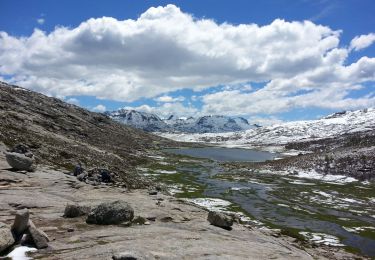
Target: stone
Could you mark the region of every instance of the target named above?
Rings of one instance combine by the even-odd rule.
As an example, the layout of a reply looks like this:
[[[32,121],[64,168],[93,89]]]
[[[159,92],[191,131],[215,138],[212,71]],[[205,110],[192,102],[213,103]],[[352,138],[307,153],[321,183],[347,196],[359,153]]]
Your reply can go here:
[[[23,154],[12,152],[6,152],[5,155],[8,163],[13,169],[18,170],[32,171],[33,170],[32,165],[33,167],[33,159]]]
[[[127,251],[126,252],[122,252],[114,255],[112,257],[113,260],[140,260],[147,259],[144,256],[137,252]]]
[[[0,222],[0,254],[7,249],[12,246],[15,242],[11,231],[9,227],[5,224]]]
[[[130,221],[134,218],[134,211],[132,207],[125,201],[118,200],[113,202],[105,202],[100,204],[96,207],[92,209],[87,218],[86,221],[89,224],[109,225],[114,224],[119,224],[123,222]]]
[[[151,195],[156,195],[159,193],[155,190],[152,190],[151,192],[150,190],[148,194]]]
[[[230,229],[233,224],[233,218],[222,213],[214,211],[210,211],[208,214],[208,218],[207,219],[212,225],[220,227],[226,229]]]
[[[133,224],[144,225],[146,221],[146,220],[145,218],[141,216],[138,216],[134,218],[132,222]]]
[[[17,210],[14,221],[11,227],[11,230],[13,234],[17,241],[19,241],[22,237],[22,236],[28,228],[29,222],[29,213],[28,209],[23,209],[18,211]]]
[[[46,248],[48,247],[48,243],[49,239],[47,235],[42,231],[36,228],[36,227],[32,221],[30,220],[29,219],[28,235],[29,233],[31,237],[34,244],[37,249],[41,249]]]
[[[81,181],[85,181],[87,177],[87,173],[84,172],[84,173],[79,174],[77,177],[78,180]]]
[[[91,209],[89,206],[85,206],[74,204],[67,204],[65,208],[63,217],[68,218],[72,218],[88,215]]]

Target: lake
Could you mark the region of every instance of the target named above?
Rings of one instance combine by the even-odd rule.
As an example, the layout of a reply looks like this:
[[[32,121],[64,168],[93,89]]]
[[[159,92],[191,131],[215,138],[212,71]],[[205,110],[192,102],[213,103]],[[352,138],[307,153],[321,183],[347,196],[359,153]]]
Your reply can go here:
[[[164,151],[180,155],[184,155],[194,157],[211,159],[217,161],[225,162],[226,161],[233,161],[242,162],[247,161],[256,162],[260,162],[268,160],[273,160],[278,154],[262,151],[252,150],[248,149],[234,148],[210,147],[205,147],[203,148],[193,148],[171,149],[167,149]]]

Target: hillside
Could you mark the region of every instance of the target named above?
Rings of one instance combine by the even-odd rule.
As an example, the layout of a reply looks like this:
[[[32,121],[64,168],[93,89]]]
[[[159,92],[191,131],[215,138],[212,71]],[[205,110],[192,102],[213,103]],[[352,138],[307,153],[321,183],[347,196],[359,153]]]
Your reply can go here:
[[[45,96],[41,94],[15,86],[0,82],[0,142],[4,143],[9,147],[18,143],[23,143],[29,146],[36,156],[36,162],[42,164],[60,166],[70,169],[79,161],[83,162],[87,167],[105,166],[122,178],[128,186],[142,186],[145,182],[133,172],[133,167],[146,159],[146,151],[151,148],[156,148],[160,145],[167,146],[174,142],[123,125],[112,120],[107,116],[98,113],[94,113],[74,105],[66,103],[58,99]]]

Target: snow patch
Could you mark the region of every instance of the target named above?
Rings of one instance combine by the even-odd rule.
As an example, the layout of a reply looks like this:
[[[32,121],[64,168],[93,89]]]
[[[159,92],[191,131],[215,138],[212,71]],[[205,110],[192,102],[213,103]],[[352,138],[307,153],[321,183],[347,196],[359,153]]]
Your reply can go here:
[[[28,260],[33,258],[31,258],[26,256],[27,251],[28,252],[33,252],[38,250],[35,248],[24,246],[19,246],[21,247],[17,247],[6,256],[14,260]]]
[[[340,243],[340,241],[337,237],[323,233],[302,232],[301,232],[298,232],[305,237],[310,241],[316,244],[323,244],[323,245],[339,247],[345,246],[344,244]]]

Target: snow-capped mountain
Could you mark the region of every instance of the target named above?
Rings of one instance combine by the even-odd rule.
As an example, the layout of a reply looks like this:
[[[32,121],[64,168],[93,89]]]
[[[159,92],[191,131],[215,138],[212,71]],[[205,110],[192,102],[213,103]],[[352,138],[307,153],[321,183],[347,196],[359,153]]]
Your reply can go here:
[[[246,119],[240,117],[234,118],[225,116],[217,115],[211,115],[209,116],[203,116],[196,119],[192,117],[186,118],[181,118],[169,117],[165,122],[172,127],[171,128],[170,131],[174,132],[193,133],[208,133],[231,132],[240,131],[245,130],[251,128],[251,127]]]
[[[196,118],[191,117],[185,118],[179,118],[172,115],[166,119],[161,119],[156,115],[151,113],[141,112],[133,110],[121,109],[117,111],[108,112],[104,113],[113,119],[120,122],[146,131],[155,132],[189,133],[217,133],[243,131],[252,127],[247,120],[241,117],[231,117],[216,115],[204,116]]]
[[[190,134],[182,133],[178,134],[174,133],[168,133],[162,134],[162,136],[179,141],[196,142],[209,142],[229,146],[236,146],[249,147],[265,145],[274,145],[276,146],[283,145],[289,142],[305,140],[310,140],[338,136],[346,133],[350,133],[375,130],[375,108],[368,109],[336,113],[317,120],[299,121],[290,122],[268,126],[249,129],[244,131],[223,133],[218,134],[212,133]]]
[[[110,112],[105,112],[106,115],[119,122],[136,128],[151,132],[164,131],[168,128],[168,125],[161,119],[157,116],[158,115],[133,110],[122,109]]]

